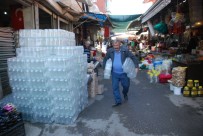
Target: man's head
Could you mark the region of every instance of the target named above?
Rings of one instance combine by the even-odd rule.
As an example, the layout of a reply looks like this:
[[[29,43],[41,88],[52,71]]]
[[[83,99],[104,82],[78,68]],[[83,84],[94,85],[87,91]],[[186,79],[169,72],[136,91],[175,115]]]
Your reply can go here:
[[[113,42],[113,48],[117,51],[119,51],[120,50],[121,42],[122,41],[116,40],[114,41]]]
[[[85,46],[88,47],[90,46],[90,41],[86,40],[88,41],[85,41]]]

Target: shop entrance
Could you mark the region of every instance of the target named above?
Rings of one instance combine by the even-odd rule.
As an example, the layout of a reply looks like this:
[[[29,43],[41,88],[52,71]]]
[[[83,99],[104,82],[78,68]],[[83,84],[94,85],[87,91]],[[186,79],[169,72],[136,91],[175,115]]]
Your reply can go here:
[[[13,1],[7,0],[8,1],[3,1],[1,0],[0,3],[0,27],[11,27],[17,29],[18,29],[19,25],[21,27],[23,27],[23,20],[22,5],[17,2],[12,0]]]
[[[9,82],[7,64],[7,59],[16,56],[16,51],[15,53],[16,47],[14,35],[15,30],[23,29],[24,28],[23,15],[22,9],[22,5],[13,0],[6,0],[2,1],[2,0],[0,2],[0,99],[4,94],[4,96],[9,93],[10,93],[10,89]]]
[[[42,29],[51,29],[52,27],[51,19],[52,19],[51,15],[49,14],[43,10],[39,8],[39,28]]]

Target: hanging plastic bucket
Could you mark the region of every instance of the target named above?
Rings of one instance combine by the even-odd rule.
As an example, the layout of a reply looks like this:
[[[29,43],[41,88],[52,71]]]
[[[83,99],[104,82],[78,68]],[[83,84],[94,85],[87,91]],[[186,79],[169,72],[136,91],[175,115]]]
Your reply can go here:
[[[174,95],[181,95],[181,91],[182,87],[178,87],[174,86],[174,90],[172,91],[174,91]]]

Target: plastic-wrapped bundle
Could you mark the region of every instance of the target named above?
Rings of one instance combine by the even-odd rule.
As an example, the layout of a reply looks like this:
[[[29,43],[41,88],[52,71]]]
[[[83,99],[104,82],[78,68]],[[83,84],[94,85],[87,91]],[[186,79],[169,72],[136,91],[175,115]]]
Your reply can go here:
[[[50,48],[42,47],[20,47],[22,48],[17,48],[16,51],[18,57],[32,57],[39,58],[51,56],[49,55],[52,53]]]
[[[127,75],[127,76],[132,79],[133,78],[135,78],[137,73],[136,74],[134,62],[131,60],[133,59],[127,58],[126,59],[122,67],[123,67],[123,71],[128,74]]]
[[[12,88],[14,101],[22,113],[25,120],[30,121],[46,123],[51,123],[51,122],[67,124],[73,123],[76,119],[78,115],[84,108],[88,102],[88,95],[86,81],[87,64],[86,59],[87,56],[83,54],[84,50],[82,46],[76,47],[75,44],[75,37],[74,33],[62,30],[50,29],[52,30],[47,29],[43,30],[20,30],[20,46],[22,47],[17,49],[17,57],[8,59],[8,71],[10,80],[10,84]]]
[[[104,71],[104,79],[110,79],[112,67],[112,60],[110,59],[109,58],[106,62],[105,68]]]
[[[175,67],[174,69],[173,67],[172,74],[172,79],[171,80],[173,85],[177,87],[183,87],[185,84],[186,68],[187,67]]]
[[[69,32],[64,30],[54,29],[36,30],[32,30],[26,29],[28,30],[20,30],[19,34],[20,36],[19,41],[19,45],[22,47],[37,47],[54,46],[75,46],[75,34],[73,32]]]
[[[163,60],[162,65],[162,72],[160,73],[164,74],[168,74],[172,72],[171,71],[172,60]]]

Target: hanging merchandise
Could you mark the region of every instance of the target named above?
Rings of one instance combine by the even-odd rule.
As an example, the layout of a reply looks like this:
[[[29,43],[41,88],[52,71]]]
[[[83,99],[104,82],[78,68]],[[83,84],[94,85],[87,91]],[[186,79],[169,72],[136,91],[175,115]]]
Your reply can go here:
[[[170,33],[176,34],[180,34],[184,32],[185,30],[185,26],[181,23],[174,23],[174,25],[172,29],[172,32]]]
[[[105,26],[104,29],[104,37],[108,38],[110,35],[110,31],[109,27]]]
[[[184,14],[179,11],[178,6],[177,4],[177,12],[172,12],[171,15],[171,19],[168,24],[168,29],[170,34],[180,34],[184,32],[185,31],[185,27],[184,22],[185,22],[185,18]]]
[[[167,24],[166,24],[162,22],[159,23],[154,26],[154,29],[158,31],[159,33],[166,34],[168,33],[168,29]]]
[[[174,23],[179,23],[177,22],[183,23],[185,21],[184,14],[182,13],[177,13],[179,12],[175,13],[175,17],[174,15],[174,11],[172,14],[173,14],[172,17],[172,21],[173,19]]]

